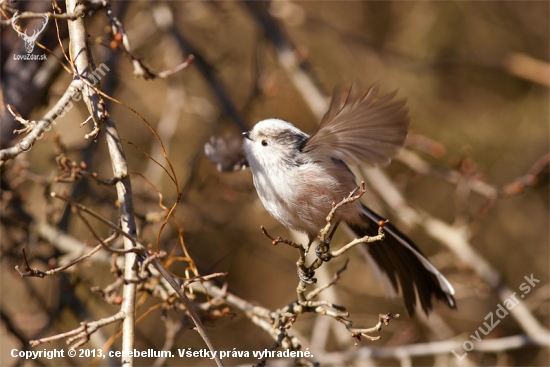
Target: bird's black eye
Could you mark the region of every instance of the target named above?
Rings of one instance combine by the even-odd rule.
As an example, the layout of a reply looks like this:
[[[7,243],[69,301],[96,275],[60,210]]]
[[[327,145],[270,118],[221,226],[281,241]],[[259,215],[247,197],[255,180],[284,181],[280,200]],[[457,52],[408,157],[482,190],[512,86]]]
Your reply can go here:
[[[264,138],[261,142],[262,146],[267,146],[268,144],[267,140],[265,139]]]

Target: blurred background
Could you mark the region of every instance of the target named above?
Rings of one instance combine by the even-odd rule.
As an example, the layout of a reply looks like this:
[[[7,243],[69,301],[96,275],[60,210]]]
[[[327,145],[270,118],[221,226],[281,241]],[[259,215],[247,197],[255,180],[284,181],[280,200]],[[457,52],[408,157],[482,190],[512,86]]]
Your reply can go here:
[[[177,175],[177,186],[144,152],[166,166],[159,143],[147,125],[126,107],[106,100],[108,110],[120,132],[129,164],[132,180],[140,241],[154,247],[162,223],[149,218],[163,212],[158,203],[157,188],[170,208],[180,191],[182,196],[174,215],[182,229],[185,246],[202,275],[214,272],[228,272],[217,284],[227,283],[228,291],[272,310],[295,301],[297,251],[285,245],[274,246],[259,230],[263,224],[273,236],[293,236],[265,211],[256,194],[249,170],[222,174],[204,157],[204,146],[212,136],[236,137],[262,119],[273,117],[288,120],[307,133],[315,131],[320,115],[282,57],[288,53],[322,96],[328,97],[335,86],[358,79],[365,88],[379,80],[383,94],[398,89],[398,97],[406,98],[411,119],[409,144],[406,149],[428,165],[423,173],[404,154],[384,170],[411,207],[468,234],[473,250],[501,275],[500,283],[492,285],[444,244],[405,220],[372,189],[361,200],[407,233],[456,288],[457,311],[438,307],[431,317],[407,318],[401,298],[389,299],[358,251],[349,252],[350,263],[331,295],[349,310],[354,326],[372,327],[382,311],[402,314],[379,333],[381,341],[363,340],[357,348],[341,323],[329,326],[323,353],[424,343],[453,338],[465,342],[501,302],[496,288],[504,284],[517,293],[525,275],[541,280],[522,302],[544,328],[549,327],[549,198],[547,165],[549,148],[549,3],[536,1],[476,2],[454,1],[437,2],[297,1],[253,2],[216,1],[110,2],[125,28],[134,55],[155,72],[174,68],[192,54],[196,57],[190,67],[165,79],[134,78],[131,58],[125,56],[110,33],[104,10],[85,18],[95,64],[110,68],[100,83],[103,91],[138,112],[159,133]],[[68,159],[86,163],[87,170],[107,179],[113,174],[103,135],[94,142],[83,139],[92,123],[79,127],[89,114],[80,101],[28,152],[2,166],[1,258],[1,365],[90,365],[91,359],[21,361],[9,356],[11,348],[22,349],[28,340],[71,330],[83,320],[92,320],[118,312],[89,288],[113,283],[109,261],[89,260],[62,274],[42,279],[20,277],[13,266],[24,266],[23,247],[31,266],[45,269],[58,263],[66,253],[34,232],[33,225],[44,221],[83,241],[94,241],[88,230],[68,208],[48,196],[51,191],[68,194],[116,223],[115,189],[87,179],[74,183],[53,182],[59,174],[56,158],[63,148]],[[52,54],[35,46],[34,54],[48,54],[48,61],[14,61],[12,54],[24,53],[24,43],[9,25],[1,25],[2,98],[28,119],[39,119],[62,95],[72,79]],[[205,323],[219,350],[265,350],[274,340],[237,309]],[[527,346],[485,354],[474,350],[461,362],[452,355],[413,357],[411,365],[549,366],[548,347]],[[157,308],[137,324],[136,349],[161,348],[165,340],[165,319],[181,320],[184,313]],[[303,315],[293,327],[306,347],[313,343],[320,326],[317,315]],[[174,348],[205,348],[187,320],[174,339]],[[177,226],[170,222],[159,239],[160,249],[182,255]],[[526,333],[512,316],[507,316],[484,340]],[[1,148],[12,146],[20,138],[11,131],[21,128],[3,108]],[[63,58],[52,19],[38,41]],[[6,1],[1,6],[38,12],[51,11],[50,2]],[[350,365],[400,365],[398,358],[354,358],[341,362]],[[88,347],[98,348],[121,327],[116,325],[102,329]],[[166,359],[166,366],[212,365],[209,359]],[[138,316],[161,301],[151,296],[143,301]],[[66,22],[59,21],[60,40],[68,50]],[[183,278],[188,263],[177,262],[170,269]],[[327,263],[329,275],[344,265],[344,258]],[[251,364],[252,358],[227,358],[227,365]],[[343,245],[348,240],[342,230],[333,243]],[[20,20],[21,27],[32,29],[36,20]],[[101,235],[108,235],[108,228],[92,220]],[[155,359],[140,358],[136,365],[151,365]],[[67,348],[62,341],[45,348]]]

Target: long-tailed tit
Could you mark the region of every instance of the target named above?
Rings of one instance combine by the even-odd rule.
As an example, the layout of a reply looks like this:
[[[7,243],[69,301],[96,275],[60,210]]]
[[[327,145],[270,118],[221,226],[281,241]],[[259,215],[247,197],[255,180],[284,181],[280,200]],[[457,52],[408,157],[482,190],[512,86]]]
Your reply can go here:
[[[244,156],[229,160],[223,151],[231,145],[215,139],[205,147],[206,153],[212,161],[217,162],[220,170],[228,170],[248,165],[252,171],[254,184],[260,198],[267,211],[286,227],[306,234],[312,242],[324,226],[333,202],[339,202],[357,187],[356,178],[346,163],[360,163],[372,166],[387,164],[403,145],[407,134],[409,122],[404,100],[394,101],[396,92],[377,98],[378,86],[373,86],[363,95],[359,84],[355,81],[349,89],[338,88],[334,91],[329,111],[324,116],[317,131],[309,136],[290,123],[279,119],[269,119],[258,122],[250,131],[244,133]],[[372,260],[388,278],[395,291],[401,291],[409,314],[413,316],[418,296],[423,310],[427,313],[432,309],[432,296],[455,309],[454,291],[451,285],[439,271],[428,261],[414,244],[391,224],[384,226],[386,234],[384,241],[365,244]],[[345,222],[357,237],[376,235],[381,217],[356,200],[339,208],[335,215],[336,223]]]

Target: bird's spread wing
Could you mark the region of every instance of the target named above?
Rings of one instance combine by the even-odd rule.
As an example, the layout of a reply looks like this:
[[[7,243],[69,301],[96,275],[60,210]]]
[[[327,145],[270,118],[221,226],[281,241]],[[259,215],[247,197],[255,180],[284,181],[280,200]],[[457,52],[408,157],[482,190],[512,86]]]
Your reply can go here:
[[[231,136],[226,138],[218,137],[211,137],[210,142],[206,143],[204,147],[205,153],[209,160],[214,163],[219,171],[237,171],[246,168],[248,165],[242,145],[242,136]]]
[[[329,110],[323,118],[318,131],[311,136],[302,147],[302,152],[307,152],[314,156],[318,151],[320,155],[326,155],[327,149],[336,157],[352,163],[364,163],[368,165],[382,165],[387,164],[403,145],[408,131],[409,120],[405,106],[405,100],[394,100],[397,91],[377,98],[379,86],[375,85],[370,88],[366,94],[362,95],[361,87],[358,81],[354,81],[350,88],[338,87],[334,90]]]

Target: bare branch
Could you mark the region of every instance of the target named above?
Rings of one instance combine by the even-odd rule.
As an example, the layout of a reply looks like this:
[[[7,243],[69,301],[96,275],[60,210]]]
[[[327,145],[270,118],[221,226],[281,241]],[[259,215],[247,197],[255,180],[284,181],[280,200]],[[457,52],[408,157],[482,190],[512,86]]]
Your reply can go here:
[[[75,259],[67,264],[57,268],[48,270],[44,272],[37,269],[31,269],[27,261],[25,253],[23,248],[23,253],[27,266],[24,271],[19,269],[18,265],[15,266],[15,268],[22,277],[37,277],[44,278],[45,276],[52,275],[56,274],[69,268],[90,257],[102,248],[105,245],[100,244],[87,253]]]
[[[346,261],[342,267],[338,270],[337,271],[334,276],[330,282],[322,286],[317,288],[309,293],[306,297],[306,300],[310,301],[317,296],[323,291],[332,286],[335,285],[340,278],[340,274],[347,269],[347,266],[349,262],[349,259],[346,259]]]
[[[155,268],[168,282],[175,292],[176,292],[183,302],[185,306],[187,311],[197,326],[197,330],[207,345],[210,351],[215,351],[215,347],[208,336],[201,321],[199,316],[196,312],[191,302],[176,279],[163,267],[159,260],[155,259],[152,262],[152,264]],[[219,366],[223,366],[223,364],[216,352],[215,357],[216,364]]]
[[[62,97],[59,100],[39,121],[28,122],[29,124],[34,125],[27,136],[23,138],[14,146],[0,150],[0,166],[4,164],[7,160],[12,159],[22,153],[30,150],[37,139],[40,139],[45,131],[49,131],[51,123],[55,123],[56,118],[65,114],[65,108],[72,105],[71,99],[79,96],[84,84],[82,80],[77,78],[70,83]]]
[[[119,253],[140,252],[145,252],[145,247],[137,242],[131,235],[126,232],[120,227],[104,218],[104,217],[98,214],[85,206],[81,204],[76,202],[69,197],[63,195],[59,195],[55,193],[51,193],[51,197],[58,198],[68,203],[75,208],[78,209],[75,213],[79,214],[79,210],[85,212],[91,215],[95,218],[109,226],[112,229],[123,236],[133,245],[132,247],[123,249],[124,250],[111,248],[104,243],[90,226],[88,227],[100,242],[111,252]],[[84,217],[80,216],[84,223],[88,224]]]
[[[322,356],[323,361],[328,364],[339,363],[360,358],[392,358],[399,359],[405,357],[410,357],[431,356],[443,354],[447,354],[453,349],[458,350],[463,348],[463,340],[451,339],[453,340],[434,341],[430,342],[391,347],[366,348],[354,349],[347,352],[327,353]],[[502,351],[517,349],[525,346],[534,345],[548,346],[548,343],[540,343],[532,339],[526,334],[512,336],[492,339],[482,340],[476,343],[475,351],[492,353]]]
[[[157,77],[162,79],[166,79],[176,73],[185,69],[190,66],[190,65],[194,59],[194,55],[189,55],[187,59],[182,63],[175,67],[175,68],[159,72],[157,75]]]
[[[67,343],[70,349],[75,349],[85,344],[89,339],[91,334],[92,334],[102,327],[124,319],[125,317],[124,313],[121,311],[114,315],[92,322],[82,322],[80,327],[71,331],[59,334],[49,337],[30,341],[30,345],[34,347],[44,343],[49,343],[61,339],[68,338]]]
[[[0,25],[11,25],[15,20],[20,19],[36,19],[43,18],[45,15],[48,19],[67,20],[74,20],[83,15],[88,8],[86,5],[82,4],[76,8],[74,12],[70,13],[62,13],[62,14],[50,12],[42,13],[36,13],[28,11],[17,14],[17,17],[12,17],[12,18],[0,21]],[[13,15],[18,12],[14,9],[12,9],[5,7],[6,10],[12,11]]]
[[[336,257],[340,256],[346,252],[350,249],[360,244],[365,243],[370,243],[384,240],[385,235],[383,229],[385,224],[388,223],[388,220],[385,221],[381,221],[378,223],[379,227],[377,236],[366,236],[359,238],[353,240],[341,248],[335,251],[331,250],[329,252],[331,257]]]
[[[325,242],[328,238],[329,231],[332,225],[332,221],[337,210],[342,206],[353,202],[361,198],[366,191],[364,181],[362,181],[359,187],[353,190],[348,196],[338,203],[332,203],[332,208],[328,215],[326,219],[327,223],[325,227],[320,231],[320,242]],[[358,189],[359,193],[355,195]]]
[[[134,248],[134,241],[130,240],[136,236],[136,228],[133,210],[132,188],[128,175],[127,163],[118,132],[114,123],[109,115],[106,116],[100,102],[101,98],[94,89],[84,84],[82,93],[89,112],[92,117],[95,126],[101,126],[101,123],[105,123],[105,135],[115,177],[124,177],[116,185],[118,200],[120,204],[119,214],[122,233],[128,234],[124,238],[124,249],[129,250]],[[135,306],[136,284],[126,283],[123,289],[123,299],[120,312],[123,318],[122,333],[122,349],[123,355],[121,363],[129,366],[133,366],[133,359],[130,352],[134,349],[135,325]],[[87,47],[87,34],[82,17],[68,22],[71,51],[70,53],[77,76],[87,77],[91,72],[91,55]],[[125,254],[124,279],[133,279],[137,277],[136,265],[138,256],[132,252]],[[78,0],[66,0],[67,11],[74,11],[78,5]]]
[[[536,59],[526,54],[517,52],[519,53],[512,53],[506,56],[503,63],[505,70],[512,74],[522,78],[550,88],[550,65],[544,61]]]
[[[355,346],[361,341],[361,337],[363,336],[372,341],[380,340],[380,336],[376,337],[372,337],[368,334],[382,329],[382,326],[386,326],[389,325],[389,320],[397,318],[401,315],[397,314],[394,315],[390,312],[383,314],[379,314],[379,322],[374,327],[368,328],[353,328],[352,321],[341,318],[337,318],[337,321],[342,322],[351,333],[351,337],[355,339]]]
[[[404,199],[388,178],[378,169],[365,169],[364,172],[370,183],[382,196],[385,201],[389,204],[402,219],[420,225],[428,235],[442,243],[452,251],[458,259],[469,266],[491,287],[496,290],[501,300],[505,300],[513,293],[510,287],[504,283],[499,273],[491,264],[475,251],[469,241],[468,234],[461,228],[454,227],[425,213],[420,213],[407,205]],[[530,338],[541,342],[546,341],[550,338],[550,332],[540,324],[524,304],[520,303],[509,311]]]

